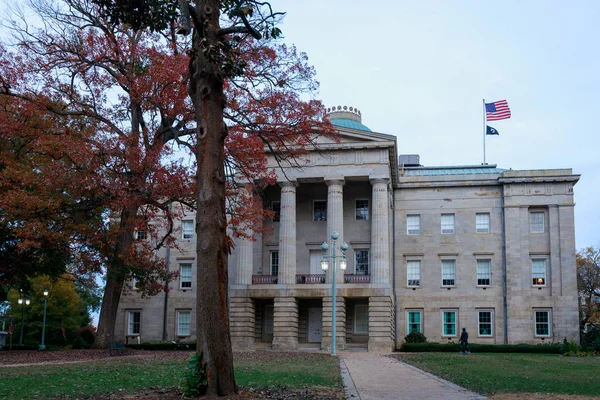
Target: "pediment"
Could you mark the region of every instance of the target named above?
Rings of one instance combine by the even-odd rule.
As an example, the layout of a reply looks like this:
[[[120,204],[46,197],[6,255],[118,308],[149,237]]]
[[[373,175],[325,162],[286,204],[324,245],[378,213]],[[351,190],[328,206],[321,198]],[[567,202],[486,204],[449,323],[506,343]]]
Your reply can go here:
[[[377,143],[395,141],[395,136],[390,135],[371,132],[340,128],[336,127],[336,128],[339,133],[340,144],[359,143]],[[320,144],[331,144],[335,143],[332,139],[323,137],[324,138],[319,137],[317,142]]]

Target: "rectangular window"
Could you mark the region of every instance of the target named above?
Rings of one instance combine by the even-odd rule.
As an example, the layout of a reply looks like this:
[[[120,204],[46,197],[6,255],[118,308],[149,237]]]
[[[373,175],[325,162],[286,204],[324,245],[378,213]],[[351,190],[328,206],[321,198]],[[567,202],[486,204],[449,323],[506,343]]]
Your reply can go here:
[[[476,216],[476,232],[479,233],[489,233],[490,231],[490,214],[488,213],[477,213]]]
[[[327,219],[327,201],[323,200],[315,200],[317,201],[313,201],[313,221],[326,221]]]
[[[551,316],[549,310],[537,310],[534,312],[535,324],[535,336],[540,336],[545,337],[550,336],[550,330]]]
[[[442,286],[455,286],[456,260],[442,260]]]
[[[190,336],[191,332],[191,311],[177,311],[177,336]]]
[[[546,286],[546,259],[532,259],[532,280],[534,286]]]
[[[369,275],[369,250],[355,250],[355,274]]]
[[[194,237],[194,225],[192,220],[184,220],[182,221],[183,239],[190,239]]]
[[[272,305],[266,305],[264,311],[264,332],[267,334],[272,334],[273,332],[274,320],[274,306]]]
[[[531,212],[530,215],[530,232],[533,233],[544,233],[545,229],[544,222],[544,212]]]
[[[368,330],[369,326],[368,321],[368,304],[357,304],[354,308],[355,313],[354,317],[354,333],[359,334],[368,334]]]
[[[420,268],[421,262],[417,260],[412,261],[407,261],[407,286],[412,287],[416,287],[420,286]]]
[[[368,220],[369,218],[369,205],[368,200],[356,200],[356,212],[355,216],[356,220]]]
[[[408,311],[407,314],[407,321],[408,319],[407,328],[407,333],[410,334],[411,332],[415,332],[422,333],[422,312],[420,311]]]
[[[148,236],[146,231],[137,231],[136,234],[136,239],[139,240],[147,240]]]
[[[180,288],[186,289],[187,288],[191,288],[192,286],[192,264],[186,263],[184,264],[180,264],[179,268],[180,276]]]
[[[274,213],[273,219],[273,222],[279,222],[280,220],[280,202],[278,201],[273,201],[271,204],[271,209]]]
[[[279,252],[277,251],[272,251],[270,254],[270,267],[271,275],[276,276],[278,276],[279,258]]]
[[[478,336],[493,336],[493,312],[490,310],[482,310],[478,312]]]
[[[441,217],[441,233],[444,234],[454,234],[455,230],[454,226],[455,224],[455,215],[453,214],[442,214]]]
[[[139,311],[130,311],[128,314],[128,335],[139,335],[140,333],[141,312]]]
[[[491,286],[491,260],[487,259],[477,259],[477,286]]]
[[[407,235],[419,235],[420,233],[420,215],[407,215]]]
[[[443,336],[456,336],[457,328],[457,312],[455,311],[442,311],[443,332]]]

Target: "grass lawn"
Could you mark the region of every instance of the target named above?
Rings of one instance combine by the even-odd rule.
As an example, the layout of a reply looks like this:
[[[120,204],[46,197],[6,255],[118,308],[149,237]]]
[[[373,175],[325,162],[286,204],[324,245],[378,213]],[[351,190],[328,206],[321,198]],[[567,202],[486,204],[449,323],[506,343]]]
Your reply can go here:
[[[545,393],[596,396],[600,396],[600,357],[567,357],[550,354],[497,354],[473,353],[465,356],[457,353],[423,353],[401,354],[393,355],[408,363],[476,392],[488,395],[502,393]]]
[[[177,389],[186,366],[186,355],[180,353],[170,357],[133,358],[122,357],[78,363],[37,365],[33,366],[0,367],[0,399],[69,398],[79,398],[90,395],[105,393],[131,393],[151,389],[156,391]],[[341,380],[336,359],[323,354],[271,353],[262,356],[257,353],[240,354],[235,363],[236,380],[239,386],[264,388],[271,387],[313,388],[318,387],[341,388]]]

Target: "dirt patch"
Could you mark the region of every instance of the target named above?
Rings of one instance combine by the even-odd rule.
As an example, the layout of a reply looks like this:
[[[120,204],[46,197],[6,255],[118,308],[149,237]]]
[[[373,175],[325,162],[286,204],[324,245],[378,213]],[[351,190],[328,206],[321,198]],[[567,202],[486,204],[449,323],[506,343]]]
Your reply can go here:
[[[487,397],[492,400],[583,400],[600,399],[600,397],[594,396],[569,395],[559,394],[528,393],[527,393],[523,393],[519,394],[499,394]]]
[[[308,389],[268,388],[270,389],[245,388],[241,388],[236,396],[221,397],[213,396],[204,396],[200,398],[203,400],[238,400],[261,399],[296,400],[343,400],[343,394],[339,391],[327,388],[319,388],[318,390]],[[119,399],[134,400],[170,400],[181,399],[181,392],[177,391],[155,390],[148,390],[132,394],[124,394],[120,393],[104,394],[85,397],[86,400],[115,400]]]

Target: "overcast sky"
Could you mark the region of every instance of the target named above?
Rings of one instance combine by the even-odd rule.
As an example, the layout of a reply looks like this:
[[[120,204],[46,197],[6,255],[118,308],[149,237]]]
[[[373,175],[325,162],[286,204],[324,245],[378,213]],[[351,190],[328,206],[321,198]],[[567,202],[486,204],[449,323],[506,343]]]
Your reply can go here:
[[[355,106],[361,110],[364,124],[374,131],[396,135],[400,154],[420,154],[422,165],[477,165],[483,162],[483,135],[482,98],[489,102],[506,99],[512,111],[512,119],[488,123],[499,131],[500,136],[487,136],[487,162],[506,169],[537,169],[570,168],[582,177],[575,187],[576,247],[600,245],[600,208],[598,202],[600,175],[600,141],[595,118],[600,112],[600,46],[599,1],[505,1],[501,2],[432,0],[406,1],[303,0],[272,2],[276,8],[288,12],[282,27],[286,42],[295,44],[308,55],[317,72],[321,87],[319,97],[327,106],[340,105]]]

